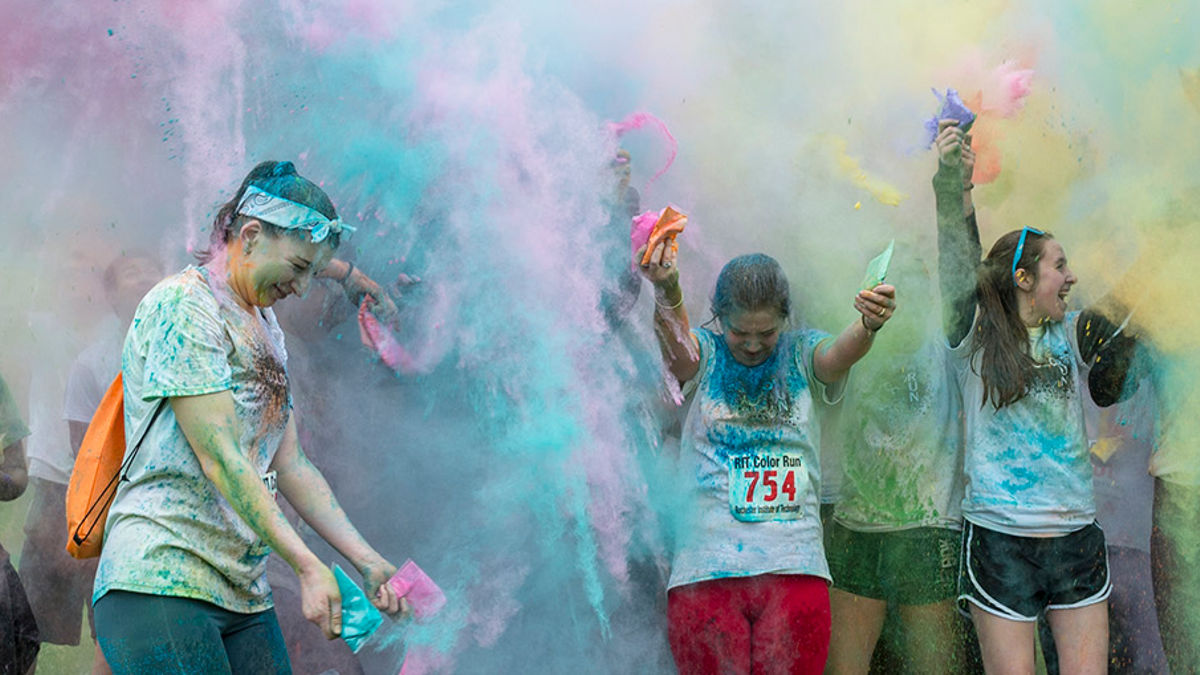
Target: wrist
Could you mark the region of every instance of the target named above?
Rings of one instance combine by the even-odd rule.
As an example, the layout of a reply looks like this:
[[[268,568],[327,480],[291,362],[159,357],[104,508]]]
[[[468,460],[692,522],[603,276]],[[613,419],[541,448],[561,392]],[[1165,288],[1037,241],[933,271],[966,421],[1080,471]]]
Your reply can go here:
[[[355,264],[351,261],[346,261],[347,267],[346,271],[338,281],[338,283],[344,285],[348,282],[355,270]]]
[[[359,556],[354,561],[355,566],[361,573],[371,568],[384,567],[390,563],[381,555],[373,550],[371,550]]]
[[[677,277],[653,283],[656,295],[661,296],[667,296],[674,297],[681,294],[681,288]]]
[[[874,338],[878,331],[884,326],[881,323],[873,328],[866,320],[866,316],[860,314],[860,322],[867,334],[868,338]]]
[[[663,309],[676,309],[682,305],[683,300],[682,291],[677,282],[673,283],[655,286],[655,295],[654,299],[657,306]]]
[[[325,566],[318,557],[310,551],[307,551],[291,564],[297,576],[304,576],[312,573]]]
[[[938,168],[932,179],[933,185],[936,191],[940,193],[952,191],[956,193],[961,192],[964,187],[964,183],[962,175],[962,168],[958,165],[949,165],[939,160]]]

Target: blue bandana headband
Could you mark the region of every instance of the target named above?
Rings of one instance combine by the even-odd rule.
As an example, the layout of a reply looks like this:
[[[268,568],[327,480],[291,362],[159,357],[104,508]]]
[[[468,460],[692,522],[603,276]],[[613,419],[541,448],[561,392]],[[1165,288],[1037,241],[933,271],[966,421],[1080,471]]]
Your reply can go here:
[[[319,243],[325,240],[331,233],[354,232],[356,228],[342,223],[340,219],[331,220],[312,208],[272,194],[250,184],[246,189],[245,193],[236,210],[236,214],[259,219],[281,228],[290,230],[295,229],[310,230],[313,243]]]

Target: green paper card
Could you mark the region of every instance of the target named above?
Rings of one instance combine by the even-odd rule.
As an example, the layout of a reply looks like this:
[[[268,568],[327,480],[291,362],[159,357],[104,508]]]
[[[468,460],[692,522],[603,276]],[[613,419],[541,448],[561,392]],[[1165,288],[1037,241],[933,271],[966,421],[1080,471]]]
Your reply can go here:
[[[885,250],[869,262],[861,288],[865,290],[869,290],[885,281],[890,262],[894,249],[894,238]]]

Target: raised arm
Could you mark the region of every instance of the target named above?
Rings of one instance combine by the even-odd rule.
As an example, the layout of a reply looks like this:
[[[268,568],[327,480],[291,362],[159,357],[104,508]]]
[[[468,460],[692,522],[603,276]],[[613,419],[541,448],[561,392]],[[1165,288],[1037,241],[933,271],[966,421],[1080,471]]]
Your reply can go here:
[[[970,196],[972,185],[970,180],[974,157],[970,150],[969,139],[953,122],[942,121],[936,143],[939,154],[938,170],[933,179],[937,207],[938,255],[939,282],[942,296],[943,327],[950,347],[957,347],[966,337],[974,318],[977,302],[977,286],[976,271],[982,255],[982,248]]]
[[[861,290],[855,298],[854,306],[861,314],[859,319],[848,326],[833,340],[825,340],[813,356],[814,375],[823,383],[832,384],[841,380],[853,365],[870,350],[875,335],[893,315],[896,307],[894,286],[882,284],[871,290]]]
[[[169,399],[179,425],[197,458],[203,471],[242,519],[295,570],[301,582],[303,612],[307,618],[320,626],[330,639],[341,634],[341,597],[336,581],[331,572],[304,543],[287,520],[255,469],[239,447],[239,426],[231,393],[226,390],[210,394]]]
[[[300,446],[295,415],[293,413],[271,467],[277,472],[279,489],[302,518],[323,538],[356,566],[365,581],[367,594],[378,608],[393,614],[400,610],[399,600],[386,582],[397,569],[366,542],[344,512],[323,475],[309,460]]]
[[[699,369],[700,358],[698,341],[692,333],[679,282],[679,274],[676,258],[677,250],[673,242],[664,240],[655,249],[649,263],[644,266],[639,265],[646,248],[638,249],[633,259],[641,270],[642,275],[651,281],[655,290],[654,296],[655,306],[654,313],[655,331],[666,366],[681,385],[695,377]]]
[[[386,323],[395,324],[398,316],[398,309],[389,293],[385,289],[352,263],[338,258],[334,258],[317,273],[318,277],[334,280],[340,283],[349,301],[357,308],[368,295],[376,301],[372,311]],[[399,282],[404,284],[419,283],[419,278],[401,275]]]

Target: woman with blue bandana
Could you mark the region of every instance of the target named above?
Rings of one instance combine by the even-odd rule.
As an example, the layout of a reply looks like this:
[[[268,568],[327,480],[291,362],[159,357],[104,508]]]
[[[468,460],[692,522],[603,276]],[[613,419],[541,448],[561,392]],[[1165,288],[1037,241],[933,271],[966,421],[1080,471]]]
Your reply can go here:
[[[385,583],[396,569],[360,536],[299,444],[288,381],[286,349],[271,306],[290,295],[300,295],[329,264],[347,226],[341,223],[328,196],[287,162],[264,162],[253,169],[215,219],[210,249],[199,254],[201,263],[161,282],[141,300],[125,341],[122,360],[126,428],[130,439],[143,438],[110,509],[94,589],[95,624],[99,643],[114,673],[266,673],[291,672],[266,579],[267,555],[274,549],[299,576],[304,615],[332,638],[341,633],[341,597],[333,574],[303,542],[274,501],[277,489],[316,532],[353,563],[362,575],[369,595],[380,609],[396,614],[404,604]]]

